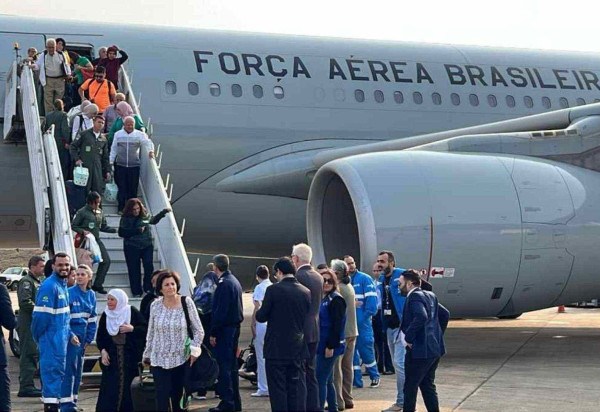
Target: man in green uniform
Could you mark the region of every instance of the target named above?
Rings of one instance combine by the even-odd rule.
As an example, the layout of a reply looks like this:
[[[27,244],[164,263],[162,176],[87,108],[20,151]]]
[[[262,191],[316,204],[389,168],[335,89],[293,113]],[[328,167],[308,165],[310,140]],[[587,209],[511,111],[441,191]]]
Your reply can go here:
[[[109,181],[111,177],[109,159],[110,149],[105,136],[102,132],[105,122],[104,117],[100,115],[96,115],[93,119],[93,127],[81,133],[79,138],[72,142],[70,148],[71,156],[76,165],[80,165],[89,169],[89,177],[87,185],[88,192],[94,191],[100,194],[104,193],[105,181]]]
[[[20,280],[17,292],[19,306],[18,333],[20,340],[20,362],[19,388],[18,397],[40,397],[42,392],[34,386],[34,375],[39,357],[38,348],[32,337],[31,329],[32,315],[38,290],[43,279],[44,272],[45,260],[39,256],[34,256],[30,258],[28,265],[29,269],[28,274]]]
[[[94,236],[100,248],[101,252],[102,262],[99,264],[93,284],[92,289],[101,294],[106,294],[107,292],[103,287],[105,277],[108,272],[111,263],[109,255],[103,243],[100,238],[100,231],[110,233],[116,233],[118,229],[108,226],[100,205],[102,200],[98,192],[92,191],[87,195],[87,205],[78,210],[71,224],[72,230],[85,236],[90,233]]]
[[[54,125],[54,138],[56,142],[60,162],[64,180],[71,180],[72,178],[71,157],[69,151],[71,140],[71,131],[69,126],[67,114],[64,110],[64,102],[58,98],[54,103],[55,110],[46,114],[43,129],[45,133],[50,127]]]

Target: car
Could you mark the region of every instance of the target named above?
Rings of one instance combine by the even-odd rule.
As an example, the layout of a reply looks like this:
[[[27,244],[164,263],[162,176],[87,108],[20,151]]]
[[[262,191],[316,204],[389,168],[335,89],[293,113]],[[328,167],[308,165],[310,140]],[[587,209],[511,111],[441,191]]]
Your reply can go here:
[[[17,291],[18,284],[22,277],[28,273],[28,268],[24,267],[9,267],[0,274],[0,283],[5,284],[8,289],[13,291]]]

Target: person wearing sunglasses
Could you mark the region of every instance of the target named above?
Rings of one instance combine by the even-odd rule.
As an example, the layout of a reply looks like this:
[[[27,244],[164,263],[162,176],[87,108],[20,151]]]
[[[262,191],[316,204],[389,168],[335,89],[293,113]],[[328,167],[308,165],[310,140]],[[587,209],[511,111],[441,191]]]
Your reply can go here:
[[[95,70],[93,79],[86,80],[79,88],[79,92],[82,102],[88,100],[97,105],[99,109],[99,113],[103,113],[115,100],[116,92],[116,87],[111,81],[106,79],[106,69],[102,66],[98,66]]]
[[[331,270],[327,270],[322,274],[323,278],[323,290],[324,296],[321,302],[319,314],[319,326],[320,338],[317,349],[316,373],[319,390],[319,400],[320,410],[323,410],[326,399],[328,406],[328,411],[333,412],[337,412],[338,410],[336,393],[333,381],[333,368],[337,358],[344,353],[345,345],[346,303],[342,296],[337,290],[337,275]]]

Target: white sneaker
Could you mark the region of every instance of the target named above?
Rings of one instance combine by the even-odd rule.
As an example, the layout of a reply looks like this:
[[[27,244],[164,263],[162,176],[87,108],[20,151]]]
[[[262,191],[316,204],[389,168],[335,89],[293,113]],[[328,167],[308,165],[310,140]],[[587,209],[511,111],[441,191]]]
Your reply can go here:
[[[202,396],[195,394],[193,394],[192,397],[193,399],[198,400],[206,400],[207,398],[206,396]]]
[[[268,393],[264,393],[259,391],[256,392],[251,394],[251,397],[269,397],[269,395]]]
[[[388,408],[381,411],[384,412],[402,412],[403,410],[403,406],[400,406],[395,403]]]

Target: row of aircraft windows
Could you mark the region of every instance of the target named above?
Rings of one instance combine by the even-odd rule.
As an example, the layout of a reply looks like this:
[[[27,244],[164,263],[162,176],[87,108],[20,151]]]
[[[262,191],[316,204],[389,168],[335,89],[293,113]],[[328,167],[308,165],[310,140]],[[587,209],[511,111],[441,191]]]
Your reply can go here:
[[[165,84],[165,90],[168,95],[173,95],[177,94],[177,84],[173,81],[167,81]],[[209,92],[211,96],[218,97],[221,95],[221,86],[216,83],[211,83],[209,86]],[[199,95],[200,91],[199,85],[195,82],[188,82],[188,93],[193,96]],[[241,85],[237,84],[231,84],[231,94],[235,97],[241,97],[243,94]],[[259,85],[253,85],[253,95],[257,98],[263,98],[264,94],[263,87]],[[284,98],[284,89],[280,86],[275,86],[273,89],[273,96],[278,99]]]
[[[167,81],[165,85],[165,90],[167,94],[173,95],[177,94],[177,84],[173,81]],[[222,93],[220,84],[212,83],[209,86],[209,92],[211,96],[219,97]],[[188,82],[188,93],[193,96],[199,95],[200,91],[199,85],[195,82]],[[354,92],[354,97],[357,102],[362,103],[366,101],[365,91],[357,88]],[[406,101],[403,92],[396,91],[392,94],[395,104],[402,104]],[[237,84],[231,84],[231,94],[235,97],[241,97],[243,93],[241,85]],[[255,84],[252,88],[253,97],[258,98],[263,98],[264,92],[263,87]],[[415,104],[420,105],[424,103],[424,97],[422,93],[416,91],[412,93],[412,99]],[[378,103],[384,103],[385,99],[384,92],[376,89],[373,93],[374,101]],[[480,97],[476,94],[468,94],[468,100],[470,105],[476,107],[480,105]],[[433,105],[441,105],[443,101],[442,94],[435,92],[430,95]],[[500,104],[497,97],[490,93],[487,97],[487,104],[491,107],[496,107]],[[276,85],[273,89],[274,98],[281,99],[285,96],[283,87]],[[516,107],[517,102],[514,96],[510,95],[505,95],[505,102],[506,106],[511,108]],[[461,96],[455,92],[450,95],[450,102],[455,106],[461,105]],[[528,108],[534,108],[534,99],[530,96],[523,96],[523,105]],[[548,109],[552,108],[552,102],[550,98],[545,96],[541,98],[541,104],[544,108]],[[568,99],[562,96],[558,102],[559,108],[566,108],[570,106]],[[345,100],[344,92],[340,90],[343,93],[336,92],[336,100]],[[576,98],[576,105],[585,105],[586,101],[582,98]],[[593,102],[600,102],[598,98]]]

